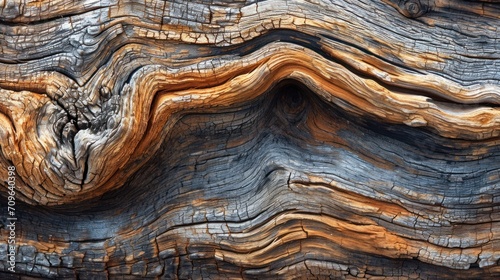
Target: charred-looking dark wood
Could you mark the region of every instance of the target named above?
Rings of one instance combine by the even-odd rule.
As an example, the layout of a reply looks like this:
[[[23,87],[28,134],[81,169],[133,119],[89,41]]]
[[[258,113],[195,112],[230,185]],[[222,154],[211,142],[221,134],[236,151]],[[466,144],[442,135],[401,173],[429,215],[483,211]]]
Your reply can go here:
[[[425,0],[236,1],[80,1],[5,1],[0,3],[0,210],[2,238],[0,242],[0,279],[57,279],[357,279],[500,279],[500,6],[497,1]],[[15,213],[8,213],[8,200],[15,199]],[[9,188],[14,167],[16,189]]]

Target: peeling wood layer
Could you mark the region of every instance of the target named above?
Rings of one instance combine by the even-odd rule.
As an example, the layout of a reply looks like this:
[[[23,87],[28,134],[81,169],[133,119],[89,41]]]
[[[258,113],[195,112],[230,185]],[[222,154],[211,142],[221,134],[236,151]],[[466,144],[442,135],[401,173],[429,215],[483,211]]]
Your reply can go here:
[[[0,230],[0,278],[24,276],[60,279],[212,278],[287,279],[360,278],[461,279],[468,278],[495,279],[500,277],[500,109],[500,4],[496,1],[432,0],[236,1],[69,1],[55,0],[0,3],[0,133],[1,205],[6,205],[8,193],[7,167],[16,166],[17,263],[15,275],[8,272],[8,220],[3,218]]]

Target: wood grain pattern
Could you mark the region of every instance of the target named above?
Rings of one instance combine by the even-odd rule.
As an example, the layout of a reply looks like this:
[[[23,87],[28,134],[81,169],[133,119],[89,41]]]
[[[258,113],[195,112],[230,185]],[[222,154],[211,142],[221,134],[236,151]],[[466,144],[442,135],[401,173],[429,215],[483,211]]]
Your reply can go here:
[[[0,2],[0,123],[1,215],[6,217],[7,167],[15,165],[17,178],[16,274],[7,270],[7,218],[2,218],[0,248],[0,278],[16,279],[22,276],[46,279],[227,279],[396,279],[496,279],[500,277],[500,158],[500,4],[496,1],[434,0],[306,0],[238,1],[28,0]]]

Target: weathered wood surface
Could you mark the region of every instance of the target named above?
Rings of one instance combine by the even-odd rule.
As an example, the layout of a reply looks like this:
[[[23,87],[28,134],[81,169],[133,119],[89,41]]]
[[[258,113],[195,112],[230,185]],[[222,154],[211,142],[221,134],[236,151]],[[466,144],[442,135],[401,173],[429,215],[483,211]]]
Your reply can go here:
[[[17,177],[16,232],[17,255],[16,274],[7,271],[7,218],[3,218],[0,246],[0,278],[11,279],[23,275],[48,279],[129,279],[146,278],[179,279],[306,279],[345,278],[496,279],[500,278],[500,5],[498,1],[408,0],[168,1],[93,0],[0,1],[0,119],[1,217],[6,217],[7,166],[16,166]]]

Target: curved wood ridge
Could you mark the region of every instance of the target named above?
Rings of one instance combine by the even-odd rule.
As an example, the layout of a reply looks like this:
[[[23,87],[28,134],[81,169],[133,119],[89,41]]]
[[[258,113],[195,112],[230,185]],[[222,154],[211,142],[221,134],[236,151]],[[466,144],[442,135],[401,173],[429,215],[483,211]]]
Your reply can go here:
[[[290,279],[363,278],[460,279],[464,278],[499,279],[500,275],[500,4],[496,1],[427,0],[341,0],[195,1],[67,0],[0,2],[0,121],[1,215],[7,217],[8,166],[16,167],[16,273],[8,271],[8,219],[2,219],[0,279],[25,275],[47,279],[126,279],[149,278],[174,279]]]

